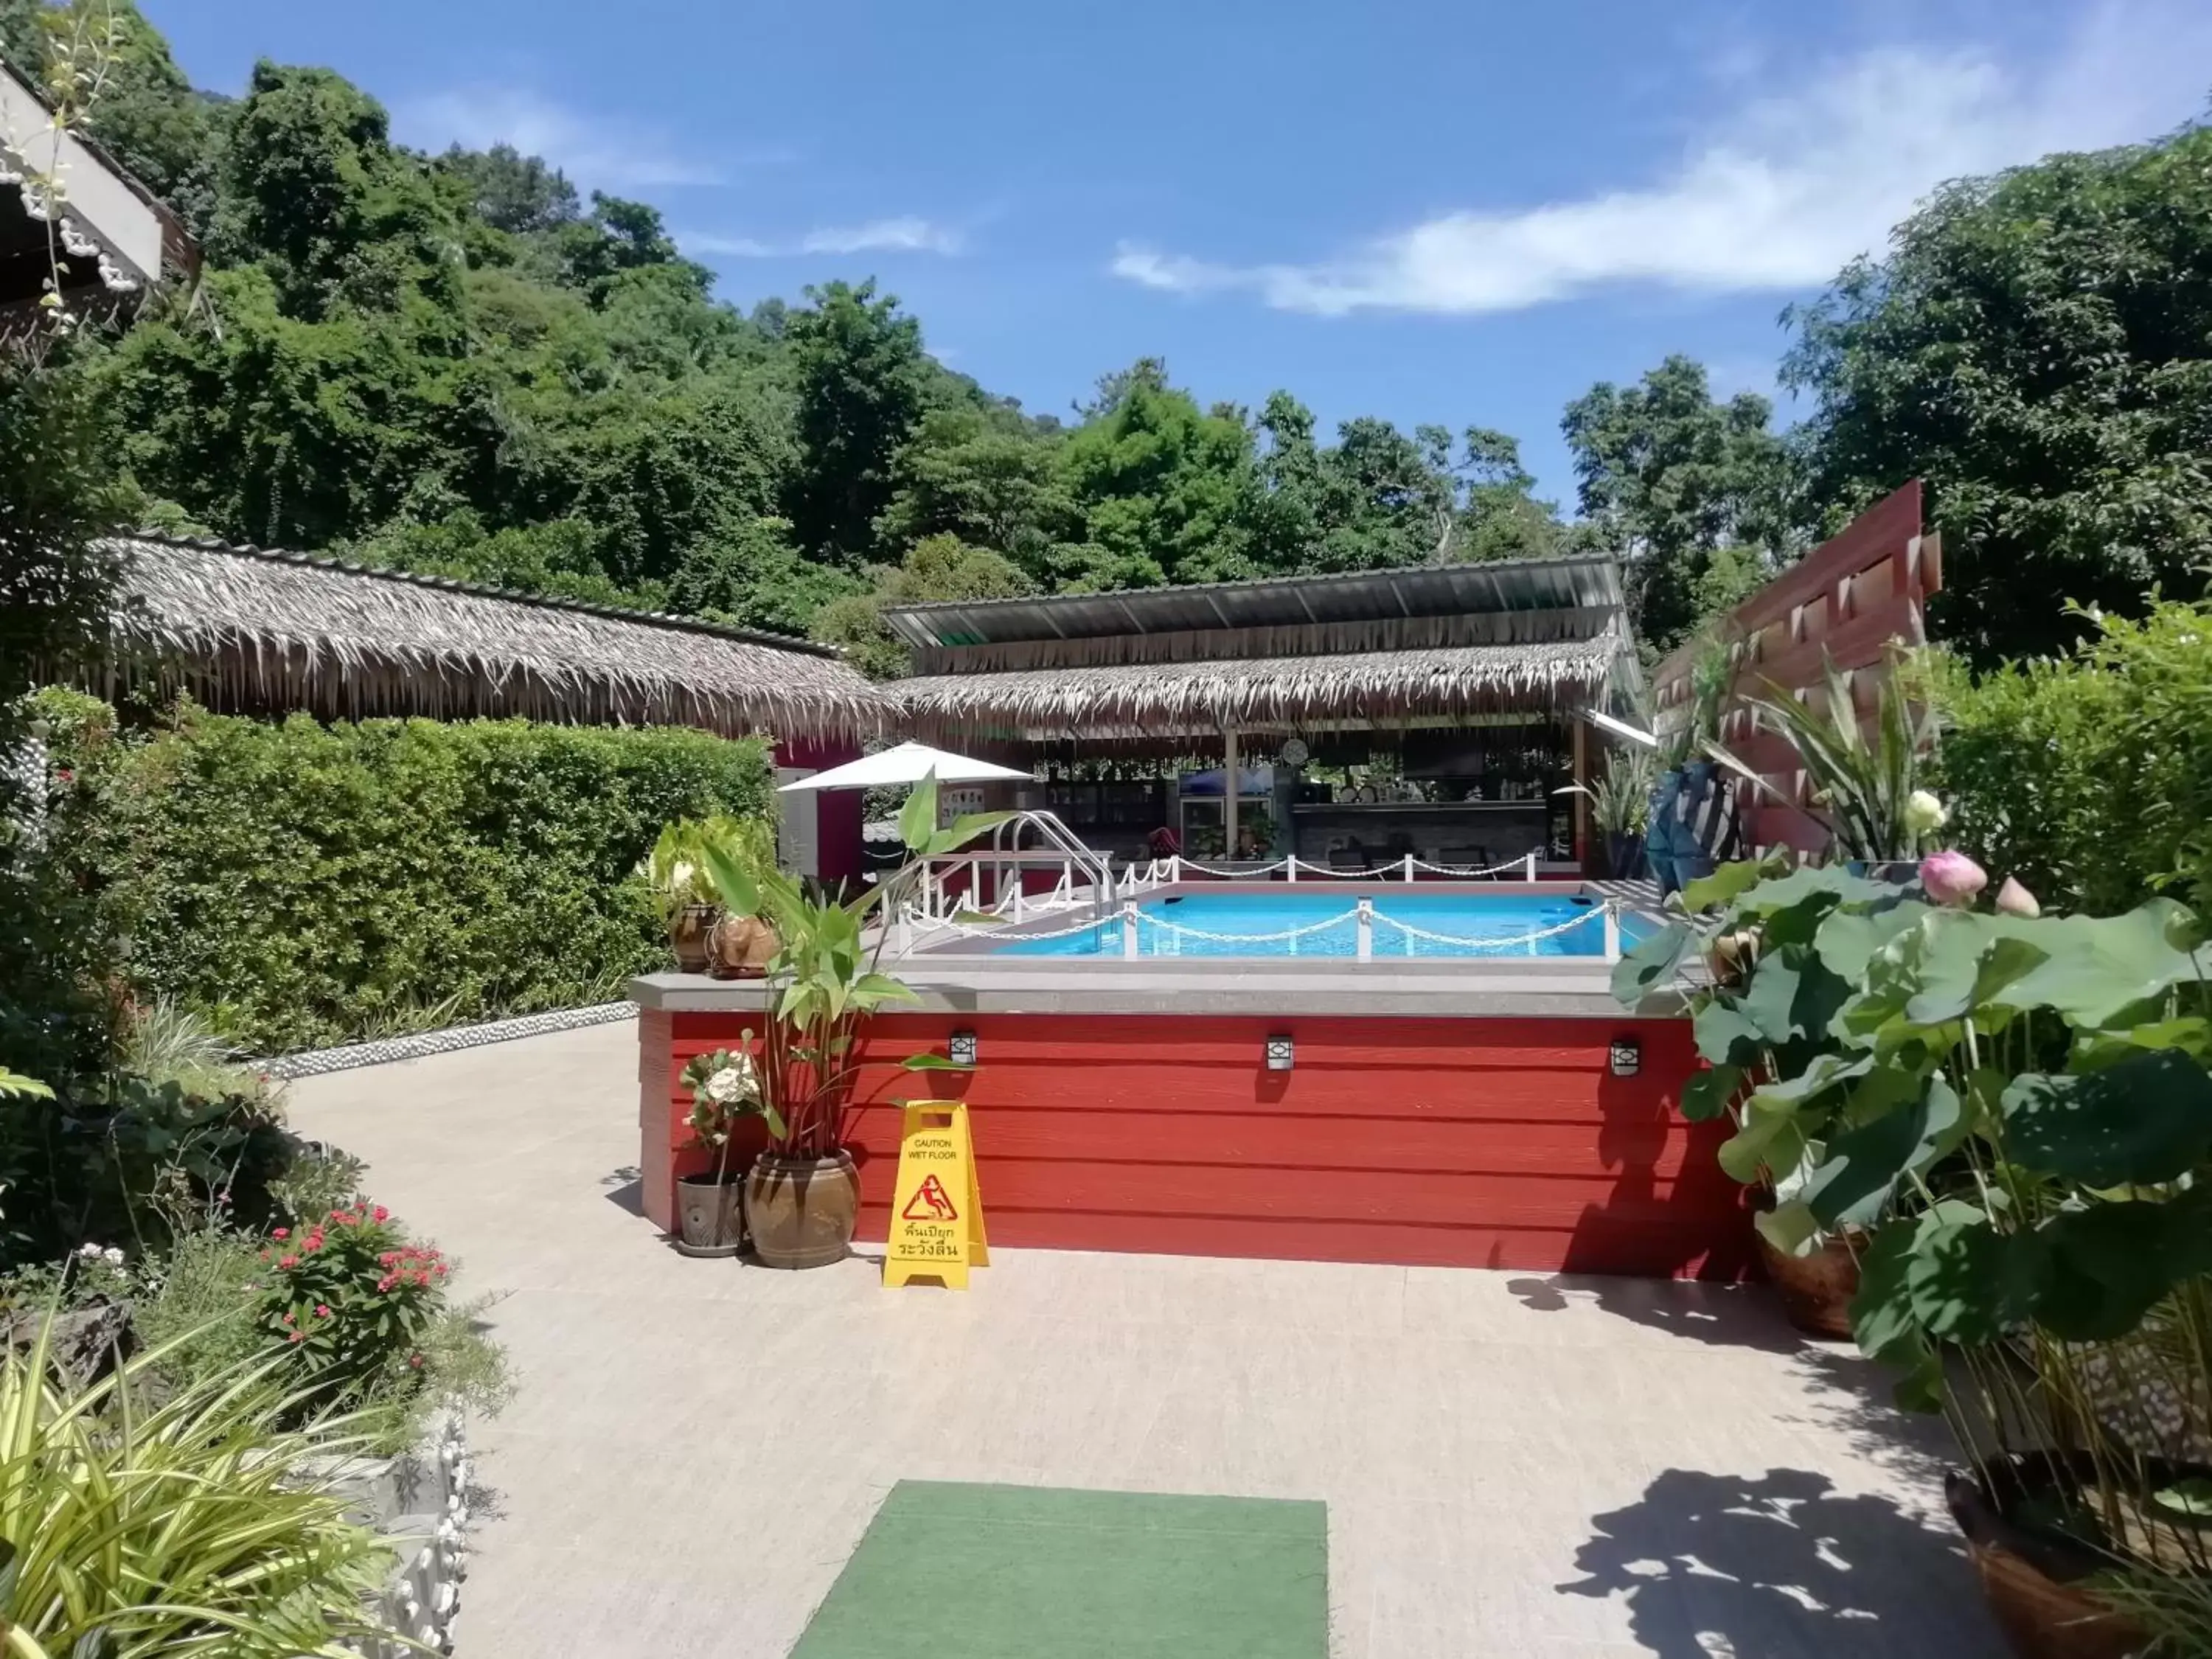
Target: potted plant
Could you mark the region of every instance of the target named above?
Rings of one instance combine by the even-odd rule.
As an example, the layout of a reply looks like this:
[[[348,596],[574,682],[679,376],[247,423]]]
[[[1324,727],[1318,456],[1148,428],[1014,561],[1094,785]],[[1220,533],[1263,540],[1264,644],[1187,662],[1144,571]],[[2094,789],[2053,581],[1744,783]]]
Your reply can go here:
[[[702,844],[702,860],[729,914],[759,917],[771,927],[775,945],[764,969],[764,1027],[750,1054],[769,1143],[744,1176],[743,1213],[757,1257],[764,1266],[798,1268],[830,1265],[846,1255],[858,1218],[858,1186],[854,1164],[845,1146],[846,1120],[865,1023],[880,1006],[915,1000],[910,988],[878,967],[888,928],[870,927],[872,912],[910,893],[921,867],[913,863],[848,902],[821,896],[775,867],[757,868],[730,845],[710,837]],[[951,851],[1012,815],[1005,812],[965,815],[947,829],[937,828],[937,788],[933,775],[915,788],[900,816],[902,837],[910,852],[925,858]],[[944,1066],[936,1056],[921,1055],[906,1063],[917,1069]]]
[[[1583,795],[1591,801],[1590,819],[1603,838],[1607,874],[1616,879],[1632,878],[1642,856],[1653,795],[1659,778],[1656,757],[1643,750],[1616,750],[1610,755],[1603,775],[1594,787],[1577,784],[1567,786],[1555,793]]]
[[[639,869],[666,922],[669,940],[679,972],[702,973],[708,967],[708,934],[720,912],[714,890],[696,849],[703,825],[687,818],[666,823]]]
[[[708,971],[717,979],[763,978],[776,952],[777,937],[771,921],[756,908],[740,908],[730,902],[726,890],[708,876],[708,885],[720,902],[718,915],[706,938]],[[725,865],[734,865],[757,877],[775,870],[774,834],[765,820],[717,815],[702,826],[696,845],[704,868],[710,848]]]
[[[700,1257],[726,1257],[736,1255],[743,1243],[740,1183],[730,1167],[731,1145],[738,1119],[762,1108],[758,1079],[750,1051],[750,1030],[743,1032],[739,1049],[720,1048],[695,1057],[684,1067],[681,1081],[692,1091],[693,1107],[689,1120],[696,1145],[713,1151],[714,1162],[711,1170],[678,1178],[680,1232],[675,1246],[684,1255]]]
[[[1829,1041],[1774,1066],[1742,1099],[1731,1160],[1787,1162],[1798,1178],[1761,1225],[1778,1245],[1852,1224],[1871,1230],[1851,1317],[1860,1346],[1902,1370],[1899,1399],[1945,1414],[1967,1462],[1945,1491],[2002,1626],[2027,1659],[2118,1659],[2166,1638],[2174,1651],[2200,1651],[2212,1614],[2212,962],[2200,920],[2168,899],[2113,918],[2043,917],[2032,896],[2008,880],[1990,909],[1978,907],[1987,878],[1969,859],[1947,851],[1923,860],[1917,884],[1869,881],[1838,869],[1753,878],[1731,902],[1763,920],[1770,953],[1786,950],[1801,966],[1710,1018],[1716,1042],[1728,1020],[1819,1028]]]

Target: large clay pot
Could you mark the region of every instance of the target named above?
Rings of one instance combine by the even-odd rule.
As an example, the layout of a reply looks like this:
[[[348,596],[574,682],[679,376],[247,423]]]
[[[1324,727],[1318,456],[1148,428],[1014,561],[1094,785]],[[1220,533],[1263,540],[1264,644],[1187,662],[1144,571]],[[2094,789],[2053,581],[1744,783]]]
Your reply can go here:
[[[678,908],[669,918],[669,940],[680,972],[696,974],[706,972],[708,963],[708,938],[720,911],[717,907],[708,905],[685,905]]]
[[[780,943],[770,925],[757,917],[726,914],[713,927],[708,939],[709,974],[719,980],[763,977]]]
[[[1945,1479],[1946,1502],[1964,1534],[1994,1617],[2019,1659],[2134,1659],[2146,1650],[2149,1638],[2140,1626],[2079,1585],[2110,1564],[2084,1544],[2015,1526],[1975,1476],[1955,1471]],[[2038,1454],[2013,1460],[2019,1477],[2029,1487],[2064,1477],[2065,1459]]]
[[[733,1176],[708,1173],[678,1178],[678,1236],[675,1246],[682,1255],[702,1257],[729,1257],[737,1254],[742,1243],[741,1182]]]
[[[794,1269],[828,1266],[846,1257],[857,1224],[858,1180],[853,1160],[842,1151],[821,1160],[764,1153],[757,1160],[744,1183],[744,1213],[756,1255],[763,1266]]]
[[[1849,1309],[1859,1284],[1859,1266],[1850,1243],[1841,1236],[1829,1236],[1819,1249],[1800,1257],[1776,1249],[1761,1233],[1757,1240],[1766,1273],[1779,1294],[1791,1325],[1804,1334],[1827,1340],[1849,1340],[1853,1334]]]

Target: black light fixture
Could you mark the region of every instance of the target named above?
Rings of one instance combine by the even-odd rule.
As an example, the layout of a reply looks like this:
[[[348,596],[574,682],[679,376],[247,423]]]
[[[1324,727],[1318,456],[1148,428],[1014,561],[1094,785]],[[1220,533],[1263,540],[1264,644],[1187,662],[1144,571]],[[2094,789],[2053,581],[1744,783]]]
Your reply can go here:
[[[1609,1068],[1612,1075],[1618,1077],[1630,1077],[1637,1075],[1640,1070],[1640,1043],[1635,1037],[1615,1037],[1609,1045]]]
[[[1287,1072],[1294,1068],[1294,1039],[1289,1034],[1271,1034],[1265,1038],[1265,1068],[1272,1072]]]
[[[972,1067],[978,1064],[978,1039],[974,1030],[960,1030],[951,1032],[948,1040],[948,1057],[954,1065]]]

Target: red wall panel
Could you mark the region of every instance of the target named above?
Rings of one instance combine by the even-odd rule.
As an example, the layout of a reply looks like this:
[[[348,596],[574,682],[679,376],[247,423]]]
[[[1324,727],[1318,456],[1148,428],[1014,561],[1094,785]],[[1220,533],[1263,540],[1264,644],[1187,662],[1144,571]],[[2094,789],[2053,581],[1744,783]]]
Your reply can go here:
[[[899,1100],[955,1094],[969,1102],[980,1183],[994,1243],[1018,1246],[1735,1278],[1745,1268],[1749,1233],[1738,1189],[1715,1165],[1716,1126],[1686,1126],[1674,1109],[1680,1083],[1698,1067],[1686,1022],[1324,1018],[902,1014],[879,1018],[868,1037],[848,1134],[862,1176],[862,1240],[883,1238],[897,1149]],[[666,1226],[675,1173],[697,1165],[698,1153],[651,1150],[657,1129],[678,1146],[687,1105],[675,1079],[691,1055],[735,1037],[739,1015],[676,1014],[654,1052],[658,1026],[646,1026],[644,1159],[648,1213]],[[981,1062],[973,1075],[906,1073],[899,1060],[943,1045],[954,1028],[976,1031]],[[1265,1070],[1262,1042],[1272,1030],[1293,1036],[1297,1063],[1289,1073]],[[1608,1044],[1632,1035],[1642,1048],[1638,1076],[1609,1075]]]

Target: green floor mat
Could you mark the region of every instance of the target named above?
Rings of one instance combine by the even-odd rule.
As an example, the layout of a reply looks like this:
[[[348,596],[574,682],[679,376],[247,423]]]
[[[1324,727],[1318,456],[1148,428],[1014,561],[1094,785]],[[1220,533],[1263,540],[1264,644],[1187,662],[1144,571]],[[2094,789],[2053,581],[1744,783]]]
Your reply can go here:
[[[793,1659],[1327,1659],[1327,1508],[1318,1502],[1178,1496],[910,1481],[893,1488],[790,1657]]]

